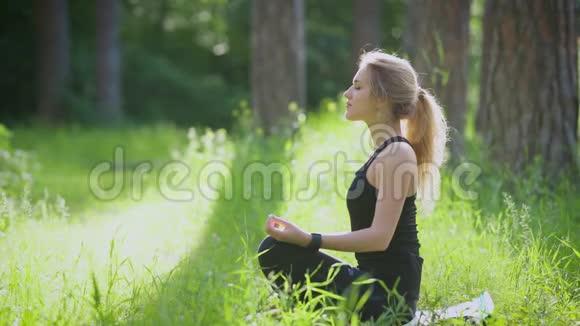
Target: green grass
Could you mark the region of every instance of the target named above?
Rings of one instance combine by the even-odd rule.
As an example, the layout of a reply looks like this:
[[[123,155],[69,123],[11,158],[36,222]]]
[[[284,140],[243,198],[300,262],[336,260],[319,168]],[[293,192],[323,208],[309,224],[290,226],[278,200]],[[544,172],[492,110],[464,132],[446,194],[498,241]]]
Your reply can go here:
[[[151,162],[154,170],[158,169],[171,159],[174,152],[184,148],[188,141],[186,131],[177,129],[172,125],[160,125],[140,127],[130,127],[122,129],[82,129],[78,127],[71,127],[55,129],[38,128],[18,128],[13,131],[13,147],[28,151],[36,161],[35,176],[33,192],[37,195],[43,193],[45,188],[54,196],[59,195],[65,197],[71,209],[75,212],[80,212],[87,207],[93,208],[102,202],[92,196],[87,180],[91,169],[101,162],[114,162],[115,147],[123,150],[123,165],[110,170],[103,174],[101,182],[106,189],[113,184],[113,170],[124,179],[125,183],[130,183],[132,175],[137,165],[142,162]],[[130,197],[128,184],[119,197],[124,199]],[[146,175],[145,182],[150,183],[154,181]],[[155,175],[154,171],[149,175]]]
[[[73,209],[69,218],[56,209],[43,218],[29,217],[21,206],[4,204],[4,210],[14,215],[15,222],[0,239],[0,323],[5,324],[111,324],[276,325],[280,324],[311,325],[315,318],[319,324],[357,324],[355,315],[343,310],[312,311],[312,305],[290,305],[292,294],[272,292],[257,265],[256,250],[265,233],[263,227],[267,213],[273,213],[289,219],[310,232],[336,232],[350,229],[345,197],[347,186],[357,164],[335,159],[340,151],[349,160],[365,160],[366,154],[360,148],[364,126],[343,121],[331,102],[320,114],[309,115],[300,132],[292,139],[277,137],[266,139],[254,133],[224,136],[221,132],[190,135],[169,125],[115,130],[61,130],[15,129],[14,146],[34,151],[44,168],[36,172],[36,185],[61,194]],[[497,306],[490,324],[571,325],[580,321],[578,230],[580,206],[577,185],[564,180],[552,191],[536,176],[514,180],[510,175],[482,164],[483,175],[469,189],[477,192],[479,200],[460,200],[453,191],[450,166],[443,172],[442,197],[431,216],[419,215],[419,235],[425,260],[419,309],[434,309],[466,301],[488,290]],[[116,200],[104,202],[95,199],[87,189],[87,174],[97,161],[112,159],[113,147],[122,143],[133,166],[143,160],[163,162],[178,158],[189,164],[192,172],[183,183],[164,192],[178,198],[181,190],[192,190],[193,200],[169,200],[158,190],[156,176],[163,167],[160,163],[147,179],[147,190],[140,201],[132,200],[128,189]],[[267,186],[260,178],[244,181],[243,169],[255,161],[266,163],[283,163],[290,171]],[[311,167],[323,167],[324,161],[331,165],[331,172],[320,176],[320,182],[307,182]],[[352,264],[356,264],[352,253],[328,252]],[[265,313],[272,305],[280,309],[280,313],[272,315]],[[231,170],[225,178],[206,176]],[[468,139],[472,151],[477,151],[477,141]],[[206,198],[213,188],[221,198]],[[270,190],[271,199],[263,199]]]

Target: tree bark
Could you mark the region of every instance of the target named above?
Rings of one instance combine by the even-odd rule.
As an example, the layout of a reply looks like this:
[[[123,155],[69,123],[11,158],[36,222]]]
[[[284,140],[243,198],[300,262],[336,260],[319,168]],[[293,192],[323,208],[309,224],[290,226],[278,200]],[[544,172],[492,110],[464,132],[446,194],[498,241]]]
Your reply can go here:
[[[358,57],[361,55],[363,50],[368,51],[376,48],[380,48],[381,44],[381,19],[382,1],[378,0],[353,0],[353,16],[354,21],[352,43],[352,49],[351,54],[353,65],[353,70],[355,74],[358,69],[357,64]]]
[[[122,117],[121,102],[121,78],[120,53],[118,36],[119,30],[119,9],[117,0],[98,0],[96,4],[97,55],[96,58],[96,90],[98,115],[102,122],[116,124],[121,121]]]
[[[437,1],[409,0],[407,10],[407,27],[404,40],[405,49],[412,64],[419,74],[422,87],[432,89],[444,107],[450,128],[450,150],[453,158],[458,158],[464,154],[464,136],[467,101],[469,37],[470,0],[443,0]]]
[[[41,120],[48,123],[55,123],[60,122],[64,119],[65,111],[65,105],[64,100],[68,85],[70,70],[68,8],[66,0],[37,0],[35,4],[35,10],[37,33],[37,111]]]
[[[545,175],[553,175],[567,167],[578,168],[577,138],[578,118],[577,46],[575,33],[574,0],[534,1],[521,0],[515,1],[487,0],[485,5],[480,102],[477,117],[477,127],[493,156],[518,171],[537,156],[543,158]]]
[[[304,27],[304,7],[303,0],[254,0],[252,4],[251,70],[252,106],[256,113],[257,122],[261,125],[267,135],[276,132],[280,126],[290,116],[288,107],[291,102],[296,102],[300,107],[304,107],[306,100],[305,38]]]

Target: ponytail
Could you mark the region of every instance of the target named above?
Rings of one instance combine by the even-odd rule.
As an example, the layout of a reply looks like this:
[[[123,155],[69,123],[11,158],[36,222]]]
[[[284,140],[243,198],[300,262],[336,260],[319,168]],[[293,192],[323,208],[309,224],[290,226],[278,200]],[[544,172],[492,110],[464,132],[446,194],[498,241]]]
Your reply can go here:
[[[448,136],[447,122],[443,114],[443,110],[433,95],[426,90],[419,88],[414,115],[407,120],[407,136],[413,147],[417,157],[418,171],[419,197],[422,201],[424,210],[428,213],[432,211],[435,201],[439,198],[440,176],[439,170],[445,160],[445,146]]]

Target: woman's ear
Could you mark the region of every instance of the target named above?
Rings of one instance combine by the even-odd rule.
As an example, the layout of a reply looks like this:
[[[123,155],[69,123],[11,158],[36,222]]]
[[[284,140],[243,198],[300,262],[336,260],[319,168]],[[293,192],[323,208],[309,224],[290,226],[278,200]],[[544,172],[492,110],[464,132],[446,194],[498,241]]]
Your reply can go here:
[[[377,112],[385,112],[389,111],[392,107],[392,102],[387,96],[386,98],[380,99],[376,99],[374,100],[375,104],[375,109],[376,107]]]

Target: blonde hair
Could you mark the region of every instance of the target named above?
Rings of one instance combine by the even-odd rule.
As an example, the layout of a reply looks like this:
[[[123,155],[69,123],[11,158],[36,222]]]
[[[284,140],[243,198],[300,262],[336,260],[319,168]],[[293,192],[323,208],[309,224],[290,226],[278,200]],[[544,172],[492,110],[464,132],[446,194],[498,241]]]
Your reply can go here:
[[[416,154],[418,167],[418,192],[426,211],[431,211],[434,202],[438,196],[440,181],[439,170],[445,160],[445,147],[448,136],[448,126],[441,107],[434,96],[428,91],[421,88],[418,81],[417,73],[407,60],[385,53],[381,50],[375,50],[361,54],[359,61],[359,68],[367,67],[370,73],[370,83],[372,96],[380,100],[389,99],[392,112],[397,119],[405,119],[403,126],[403,136],[409,140]]]

